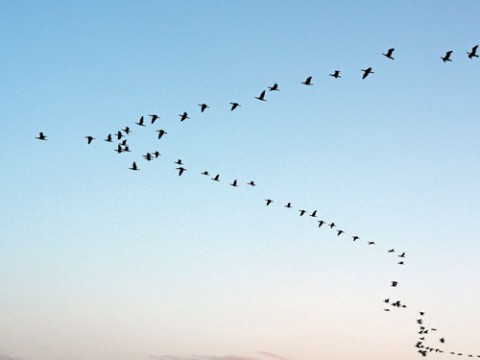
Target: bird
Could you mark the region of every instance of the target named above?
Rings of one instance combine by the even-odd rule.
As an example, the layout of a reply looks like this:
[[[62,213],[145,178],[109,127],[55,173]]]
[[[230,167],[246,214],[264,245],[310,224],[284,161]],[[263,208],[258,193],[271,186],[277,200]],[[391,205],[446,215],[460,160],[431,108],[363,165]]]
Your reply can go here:
[[[406,253],[404,252],[400,255],[398,255],[398,257],[403,258],[407,257],[406,256]]]
[[[137,171],[139,170],[137,166],[136,162],[133,162],[132,167],[128,168],[131,170]]]
[[[95,138],[92,136],[85,136],[85,137],[87,140],[87,144],[91,144],[91,143]]]
[[[158,115],[154,114],[149,114],[149,115],[151,118],[151,124],[154,124],[157,119],[161,119],[160,118]]]
[[[123,151],[124,152],[131,152],[131,149],[130,151],[129,146],[124,146]]]
[[[452,55],[453,51],[447,51],[445,55],[442,57],[441,58],[444,63],[450,61],[450,62],[452,61],[451,58],[451,53]]]
[[[266,206],[268,206],[274,201],[270,199],[269,199],[265,199],[266,203]]]
[[[368,245],[375,245],[375,242],[371,241],[367,242]]]
[[[257,97],[254,97],[257,99],[261,101],[266,101],[265,98],[266,91],[264,89],[261,94]]]
[[[161,156],[160,152],[158,151],[156,151],[152,154],[156,157],[154,158],[159,158],[157,157]]]
[[[121,130],[124,131],[128,136],[130,133],[131,132],[129,127],[128,126],[123,129]]]
[[[121,153],[123,152],[122,146],[119,144],[117,147],[117,149],[113,150],[120,154]]]
[[[389,253],[393,253],[395,251],[393,248],[391,249],[388,250]]]
[[[174,164],[180,165],[184,165],[181,159],[179,159],[173,163],[176,163]]]
[[[207,171],[205,171],[200,174],[208,176],[209,174],[209,172]]]
[[[292,206],[290,202],[289,202],[285,205],[283,205],[287,208],[292,208]]]
[[[445,337],[444,339],[443,337],[439,339],[440,344],[441,343],[445,343]]]
[[[203,112],[210,107],[205,103],[201,103],[203,104],[198,104],[199,107],[200,105],[201,111],[202,112]]]
[[[301,83],[305,85],[308,86],[313,86],[312,80],[312,76],[308,76],[306,80]]]
[[[148,154],[142,156],[144,157],[147,161],[149,161],[153,160],[152,155],[151,153],[146,153]]]
[[[47,137],[46,134],[45,136],[43,132],[39,132],[39,136],[34,138],[44,141],[48,140],[47,139]]]
[[[303,216],[306,212],[306,210],[299,210],[300,214],[300,216]]]
[[[424,316],[425,314],[425,312],[419,312],[420,316]]]
[[[122,132],[120,131],[118,131],[116,135],[117,136],[117,140],[120,140],[123,136]]]
[[[333,221],[330,225],[329,223],[330,228],[334,229],[332,228],[336,226],[334,222]]]
[[[359,239],[359,236],[355,236],[357,235],[353,236],[352,237],[353,241],[355,241]]]
[[[317,211],[318,210],[315,210],[308,216],[313,217],[318,217],[316,215]]]
[[[345,232],[342,230],[337,230],[337,236],[339,236],[343,233]]]
[[[325,225],[325,221],[321,220],[316,221],[319,223],[318,227],[321,227],[324,223]]]
[[[112,138],[112,134],[108,134],[106,139],[104,139],[104,141],[109,142],[113,142]]]
[[[234,102],[230,102],[231,106],[232,104],[231,109],[231,111],[235,110],[237,107],[242,106],[238,103]]]
[[[397,281],[391,281],[391,287],[397,287],[398,283]]]
[[[331,76],[337,79],[340,78],[341,78],[340,72],[339,70],[335,70],[334,73],[328,75]]]
[[[391,310],[389,309],[382,309],[385,311],[389,312]]]
[[[141,116],[141,117],[138,122],[135,123],[140,126],[145,126],[144,121],[144,116]]]
[[[388,58],[392,60],[394,60],[393,56],[392,56],[394,51],[396,50],[394,48],[390,48],[386,53],[383,53],[381,54]]]
[[[401,261],[397,263],[400,265],[404,265],[404,263],[405,262]]]
[[[238,187],[236,178],[230,185],[234,187]]]
[[[159,132],[158,133],[158,139],[160,139],[166,134],[168,133],[165,130],[161,129],[155,131]]]
[[[256,186],[256,185],[254,181],[250,181],[246,184],[251,186],[253,187]]]
[[[186,112],[182,113],[184,114],[179,114],[180,118],[181,117],[180,121],[182,121],[182,122],[187,119],[191,119],[188,117],[188,113]]]
[[[366,79],[367,78],[369,74],[373,74],[374,73],[371,67],[370,67],[366,69],[362,69],[362,70],[364,73],[362,77],[362,79]]]
[[[479,55],[475,52],[477,52],[478,46],[477,44],[476,46],[472,47],[472,48],[471,52],[467,52],[469,58],[471,59],[475,57],[477,57],[478,59]]]
[[[385,298],[383,302],[385,303],[389,303],[390,299],[388,298],[386,298],[386,300]]]
[[[213,178],[211,179],[218,182],[220,181],[219,178],[219,174],[218,174]]]
[[[179,172],[178,176],[180,176],[188,169],[186,169],[181,166],[175,169],[179,170]]]
[[[269,86],[268,89],[269,87],[269,91],[280,91],[277,83],[274,83],[273,86]]]
[[[120,144],[120,145],[125,146],[129,145],[127,143],[127,139],[124,139]]]

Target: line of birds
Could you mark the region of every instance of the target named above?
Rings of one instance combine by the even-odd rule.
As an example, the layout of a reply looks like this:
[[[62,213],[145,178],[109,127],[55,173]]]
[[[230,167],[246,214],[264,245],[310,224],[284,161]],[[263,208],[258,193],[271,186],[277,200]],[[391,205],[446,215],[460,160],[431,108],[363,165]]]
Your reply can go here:
[[[126,127],[113,133],[108,134],[104,140],[105,142],[114,143],[114,138],[119,142],[114,150],[119,154],[131,151],[126,137],[131,134],[131,128],[127,126]],[[426,356],[430,353],[444,353],[441,349],[422,345],[429,330],[423,325],[423,319],[421,318],[416,320],[420,327],[419,335],[423,335],[416,344],[418,351],[422,356]],[[334,222],[327,222],[324,220],[316,220],[319,228],[324,226],[334,231],[337,237],[345,234],[344,230],[338,228]],[[400,300],[391,301],[389,297],[382,302],[389,305],[394,308],[401,308],[405,309],[408,307]],[[178,172],[178,177],[182,176],[187,170],[182,160],[179,159],[173,163],[179,166],[175,168]],[[307,216],[313,218],[318,218],[317,214],[317,210],[309,211],[302,209],[298,209],[299,216]],[[151,161],[161,156],[159,151],[147,152],[143,157],[146,161]],[[467,51],[468,58],[472,59],[479,56],[477,54],[478,44],[469,51]],[[395,49],[391,48],[381,54],[390,60],[394,60],[393,56]],[[362,79],[366,79],[370,74],[374,74],[373,68],[369,67],[361,70],[363,72]],[[452,51],[448,51],[441,58],[443,62],[452,62]],[[150,124],[153,125],[162,117],[156,114],[149,114],[150,120]],[[267,91],[263,90],[255,99],[265,103]],[[310,76],[300,83],[307,86],[313,86],[313,77]],[[146,121],[144,116],[141,116],[135,124],[141,127],[146,127]],[[268,87],[269,92],[281,91],[277,82]],[[179,113],[180,123],[190,118],[188,112]],[[155,131],[158,132],[157,139],[161,139],[168,134],[166,130],[160,129]],[[328,75],[336,79],[342,78],[340,70],[336,70]],[[396,263],[399,265],[405,265],[404,260],[407,253],[403,252],[397,257],[401,260]],[[199,103],[200,112],[203,113],[211,107],[205,103]],[[242,105],[236,102],[230,102],[230,111],[233,111]],[[140,169],[135,160],[129,168],[131,171],[139,171]],[[36,139],[46,142],[47,138],[44,132],[40,132]],[[97,138],[90,135],[85,136],[88,146]],[[242,184],[235,178],[229,185],[233,187],[238,187]],[[220,182],[220,173],[211,177],[211,181]],[[274,203],[274,200],[268,198],[264,200],[267,207]],[[353,242],[360,240],[359,235],[350,235]],[[283,206],[288,209],[293,209],[292,202],[288,202]],[[390,287],[396,288],[398,285],[398,281],[391,281]],[[251,180],[245,185],[253,187],[256,185],[255,181]],[[207,170],[200,173],[205,176],[211,176]],[[376,245],[375,241],[367,241],[366,245]],[[452,355],[462,356],[462,353],[451,352]],[[395,249],[387,249],[387,253],[394,253]],[[440,343],[445,343],[445,338],[439,338]],[[384,308],[384,312],[390,312],[390,308]],[[430,331],[437,331],[431,327]],[[419,312],[422,317],[424,312]],[[474,355],[467,355],[471,357]]]

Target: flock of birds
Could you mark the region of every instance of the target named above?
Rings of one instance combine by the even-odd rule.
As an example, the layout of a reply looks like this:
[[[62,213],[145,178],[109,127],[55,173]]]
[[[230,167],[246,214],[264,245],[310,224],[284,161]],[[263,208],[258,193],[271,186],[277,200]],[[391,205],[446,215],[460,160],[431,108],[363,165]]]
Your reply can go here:
[[[421,356],[425,357],[431,353],[448,353],[440,347],[446,343],[445,337],[436,337],[437,346],[426,345],[426,341],[431,341],[428,337],[438,332],[436,328],[427,327],[424,318],[425,312],[419,311],[420,318],[415,320],[419,326],[418,337],[415,347]],[[130,127],[126,127],[106,136],[103,140],[109,143],[117,142],[114,151],[118,153],[131,152],[128,137],[132,132]],[[318,228],[326,228],[333,232],[337,237],[346,236],[346,231],[338,227],[335,222],[318,219],[318,210],[297,209],[298,215],[312,218],[316,220]],[[393,308],[406,309],[407,305],[401,300],[394,300],[386,297],[383,301],[383,310],[389,313]],[[174,162],[179,177],[188,172],[181,158]],[[242,183],[234,178],[228,185],[237,188],[243,184],[252,187],[258,185],[252,180]],[[145,153],[142,157],[149,162],[161,156],[159,151]],[[469,59],[478,58],[478,44],[466,52]],[[397,265],[405,266],[406,252],[402,251],[396,257]],[[212,181],[221,182],[220,174],[211,175],[209,171],[205,170],[199,174],[210,177]],[[395,48],[391,48],[381,55],[393,61]],[[447,51],[444,56],[440,57],[443,62],[452,62],[452,51]],[[363,72],[362,79],[366,79],[369,75],[374,74],[372,67],[360,70]],[[150,125],[154,125],[161,117],[156,114],[149,114],[150,120]],[[163,129],[157,129],[157,140],[161,139],[169,133]],[[313,77],[310,76],[300,83],[307,86],[313,86]],[[275,82],[272,86],[268,86],[268,92],[274,92],[280,91],[279,85]],[[145,116],[141,116],[135,124],[141,127],[146,127]],[[267,91],[263,90],[255,99],[265,102]],[[202,114],[211,107],[205,103],[199,103],[200,111]],[[187,112],[178,114],[181,122],[191,118]],[[340,70],[336,70],[328,76],[338,79],[342,77]],[[236,102],[230,102],[230,111],[234,111],[242,105]],[[141,170],[135,160],[129,168],[132,172]],[[42,132],[35,138],[41,141],[47,141],[47,136]],[[85,138],[89,146],[96,138],[88,134]],[[264,199],[266,207],[271,206],[275,201],[269,198]],[[355,242],[362,240],[355,233],[348,236]],[[294,209],[291,201],[282,205],[287,209]],[[464,356],[462,352],[448,351],[450,355]],[[391,281],[390,287],[397,288],[399,284],[398,281]],[[376,246],[376,241],[365,241],[367,246]],[[396,252],[395,248],[389,248],[385,251],[391,254]],[[480,358],[480,355],[465,354],[465,356]]]

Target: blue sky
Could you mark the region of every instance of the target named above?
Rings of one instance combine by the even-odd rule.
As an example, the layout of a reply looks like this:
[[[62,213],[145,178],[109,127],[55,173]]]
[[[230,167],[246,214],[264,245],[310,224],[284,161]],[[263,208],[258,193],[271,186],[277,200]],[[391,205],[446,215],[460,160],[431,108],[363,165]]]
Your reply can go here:
[[[0,220],[0,359],[61,359],[199,359],[204,360],[257,359],[412,359],[417,338],[416,311],[425,310],[429,321],[448,340],[444,350],[480,354],[476,335],[480,330],[479,297],[479,187],[480,171],[478,81],[480,74],[480,59],[467,59],[466,52],[480,42],[477,25],[480,6],[476,1],[393,1],[389,2],[255,1],[163,1],[39,2],[19,1],[0,4],[0,41],[2,45],[0,95],[2,160]],[[117,155],[103,137],[129,125],[132,153]],[[298,216],[298,209],[318,210],[319,219],[334,223],[346,233],[338,238],[333,230],[318,227],[314,219]],[[406,302],[408,309],[384,313],[382,301],[386,296]],[[155,112],[163,119],[142,129],[134,121]],[[281,91],[267,94],[265,103],[253,98],[276,81]],[[157,149],[163,156],[149,164],[141,156]],[[173,161],[182,158],[188,171],[179,178]],[[199,174],[205,170],[222,176],[219,184]],[[407,251],[406,266],[396,264],[398,251]],[[439,57],[453,49],[452,63],[443,63]],[[361,69],[372,67],[375,73],[363,81]],[[380,55],[394,46],[394,62]],[[154,130],[162,128],[169,133],[159,141]],[[337,69],[343,71],[341,80],[327,76]],[[134,160],[141,167],[138,173],[127,169]],[[35,140],[40,130],[46,133],[48,142]],[[200,114],[198,103],[209,103],[210,109]],[[232,113],[228,106],[234,100],[242,105]],[[191,119],[181,123],[178,115],[186,111]],[[390,280],[399,280],[399,289],[389,288]],[[85,135],[97,137],[91,145],[86,145]],[[227,185],[236,178],[241,183],[238,189]],[[312,88],[300,83],[312,75]],[[258,184],[254,189],[245,185],[252,179]],[[264,198],[275,200],[267,209]],[[354,244],[351,235],[361,236]],[[294,209],[283,208],[290,201]]]

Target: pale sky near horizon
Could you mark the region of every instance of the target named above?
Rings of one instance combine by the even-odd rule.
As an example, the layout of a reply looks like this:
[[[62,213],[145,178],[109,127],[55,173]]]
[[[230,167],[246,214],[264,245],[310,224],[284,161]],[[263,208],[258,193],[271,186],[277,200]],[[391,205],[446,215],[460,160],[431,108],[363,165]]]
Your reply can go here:
[[[1,117],[0,226],[0,360],[405,360],[421,357],[416,351],[419,311],[425,311],[424,323],[439,330],[429,335],[429,345],[443,348],[447,353],[429,355],[430,359],[452,358],[451,351],[480,356],[480,328],[480,221],[480,179],[479,58],[468,59],[466,52],[479,43],[479,1],[104,1],[4,1],[0,3],[0,113]],[[127,139],[133,152],[119,155],[103,138],[127,126],[133,130]],[[266,103],[254,98],[277,82],[281,91],[266,93]],[[398,309],[382,303],[385,298],[402,301],[408,308]],[[149,163],[141,156],[156,149],[163,155]],[[179,178],[174,161],[181,158],[187,171]],[[318,211],[318,218],[298,215],[301,209]],[[337,228],[317,227],[319,219],[335,223]],[[362,69],[372,66],[374,73],[362,81]],[[451,49],[453,61],[445,63],[439,58]],[[149,123],[144,128],[134,124],[142,114]],[[393,62],[381,54],[395,47]],[[34,139],[41,130],[49,137],[45,142]],[[396,264],[402,251],[406,252],[405,265]],[[197,105],[205,101],[211,107],[202,113]],[[162,116],[154,125],[149,124],[152,113]],[[168,133],[158,141],[157,129],[165,129]],[[300,84],[312,75],[313,87]],[[341,69],[340,80],[328,75]],[[190,119],[180,122],[182,112],[188,112]],[[141,171],[128,170],[134,160]],[[230,112],[230,101],[242,104]],[[87,146],[87,134],[97,138]],[[209,179],[219,173],[220,183]],[[237,178],[239,188],[228,185]],[[346,232],[336,237],[335,228]],[[266,197],[275,201],[265,207]],[[245,185],[252,179],[258,186]]]

